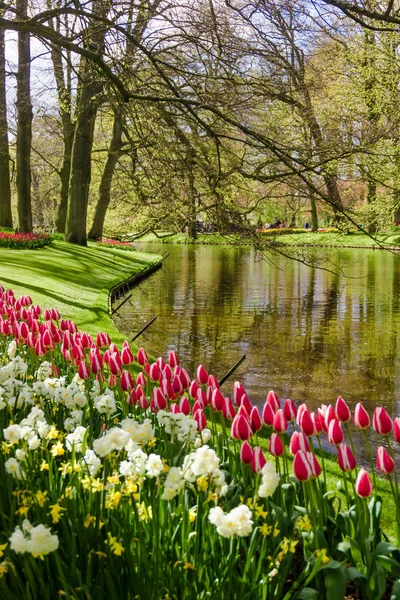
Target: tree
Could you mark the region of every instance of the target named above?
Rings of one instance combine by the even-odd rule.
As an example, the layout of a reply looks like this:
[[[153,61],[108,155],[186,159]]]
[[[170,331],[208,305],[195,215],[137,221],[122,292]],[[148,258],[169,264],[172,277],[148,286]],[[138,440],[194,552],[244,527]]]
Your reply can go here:
[[[8,133],[7,112],[6,89],[5,43],[5,34],[4,30],[0,30],[0,226],[5,227],[12,228],[13,224],[12,218],[11,201],[10,171],[9,164],[10,159],[9,152]]]

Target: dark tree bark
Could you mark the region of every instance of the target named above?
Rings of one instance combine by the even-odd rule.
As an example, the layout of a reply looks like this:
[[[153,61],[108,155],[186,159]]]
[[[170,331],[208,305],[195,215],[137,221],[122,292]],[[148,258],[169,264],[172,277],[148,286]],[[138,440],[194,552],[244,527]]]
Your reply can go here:
[[[32,231],[31,182],[31,158],[32,124],[33,116],[30,93],[30,34],[26,32],[18,32],[18,62],[17,85],[17,116],[18,120],[17,127],[16,156],[17,175],[16,180],[18,199],[18,227],[19,231],[26,232]],[[16,5],[16,11],[21,20],[27,17],[27,0],[17,0]]]
[[[0,33],[0,226],[4,227],[13,228],[11,204],[11,192],[10,180],[9,151],[8,132],[7,115],[6,90],[5,59],[5,32],[1,28]]]
[[[95,240],[101,239],[103,232],[104,222],[106,214],[111,198],[111,190],[112,180],[117,163],[122,153],[122,128],[121,121],[115,116],[113,127],[113,131],[109,149],[99,188],[99,198],[96,207],[93,223],[87,238]]]

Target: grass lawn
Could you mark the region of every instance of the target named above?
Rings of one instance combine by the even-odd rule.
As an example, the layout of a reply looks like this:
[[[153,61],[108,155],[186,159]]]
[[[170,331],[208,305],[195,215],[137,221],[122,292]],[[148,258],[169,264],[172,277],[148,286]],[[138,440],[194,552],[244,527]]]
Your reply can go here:
[[[110,288],[132,275],[141,272],[148,264],[159,260],[159,256],[138,252],[129,252],[112,248],[99,247],[94,244],[84,247],[71,244],[61,241],[54,241],[51,246],[35,250],[24,250],[0,249],[0,283],[6,288],[12,288],[16,296],[29,294],[35,304],[40,304],[42,308],[55,307],[60,311],[62,318],[69,318],[77,323],[78,328],[93,335],[100,331],[107,331],[115,343],[121,343],[125,337],[114,327],[108,313],[108,294]]]

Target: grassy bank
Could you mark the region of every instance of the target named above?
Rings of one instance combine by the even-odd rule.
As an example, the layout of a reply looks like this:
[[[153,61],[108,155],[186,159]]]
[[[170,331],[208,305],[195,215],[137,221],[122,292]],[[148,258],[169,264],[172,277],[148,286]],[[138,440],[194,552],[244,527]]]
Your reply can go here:
[[[36,250],[22,250],[0,249],[0,284],[13,289],[16,295],[30,294],[35,304],[45,307],[56,307],[64,318],[69,318],[76,322],[78,328],[95,335],[98,331],[107,331],[116,343],[121,343],[124,337],[113,325],[108,313],[108,297],[109,289],[128,277],[141,271],[150,263],[160,258],[155,255],[100,247],[91,244],[87,247],[78,246],[55,240],[51,246]]]
[[[357,232],[346,234],[331,232],[320,232],[314,233],[310,231],[300,231],[299,233],[287,234],[281,234],[267,231],[259,233],[263,240],[272,244],[280,244],[298,246],[321,246],[375,248],[400,246],[400,232],[380,233],[376,234],[373,239],[367,235],[361,232]],[[193,243],[193,241],[187,234],[181,233],[176,234],[165,232],[159,232],[158,236],[152,233],[147,234],[139,239],[135,240],[135,243],[164,243],[182,244]],[[236,235],[223,235],[216,233],[198,235],[197,243],[202,244],[228,245],[233,243],[246,245],[251,242]]]

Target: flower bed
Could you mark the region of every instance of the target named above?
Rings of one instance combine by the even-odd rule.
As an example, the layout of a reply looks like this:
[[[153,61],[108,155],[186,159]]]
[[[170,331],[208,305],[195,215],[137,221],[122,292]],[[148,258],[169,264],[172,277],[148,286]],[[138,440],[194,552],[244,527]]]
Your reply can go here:
[[[96,245],[100,246],[118,248],[131,251],[136,250],[136,249],[133,245],[133,244],[127,241],[121,241],[113,239],[104,238],[100,239],[96,241]]]
[[[0,231],[0,248],[27,249],[34,249],[43,247],[52,243],[52,236],[45,233],[11,233]]]
[[[119,351],[104,332],[93,339],[53,309],[42,310],[27,296],[18,299],[0,286],[0,507],[0,598],[138,598],[144,599],[175,598],[254,598],[345,598],[354,590],[363,598],[380,599],[390,587],[397,598],[400,557],[397,547],[389,543],[380,529],[380,499],[374,494],[375,467],[371,463],[371,474],[357,466],[349,423],[364,433],[367,446],[371,418],[360,403],[352,416],[344,399],[313,412],[288,400],[283,403],[270,391],[262,411],[252,405],[241,383],[235,382],[231,398],[223,394],[215,377],[200,365],[193,380],[173,352],[151,363],[143,347],[134,355],[127,341]],[[400,440],[400,418],[392,420],[383,408],[376,408],[372,420],[374,429],[385,439],[376,456],[376,468],[389,478],[397,501],[398,492],[391,437]],[[343,474],[340,489],[327,491],[323,456],[318,443],[323,434],[336,449]],[[269,438],[269,453],[261,450],[261,436]],[[394,531],[399,541],[399,502]],[[290,444],[285,437],[291,423]],[[347,432],[349,445],[345,444],[343,429]]]

